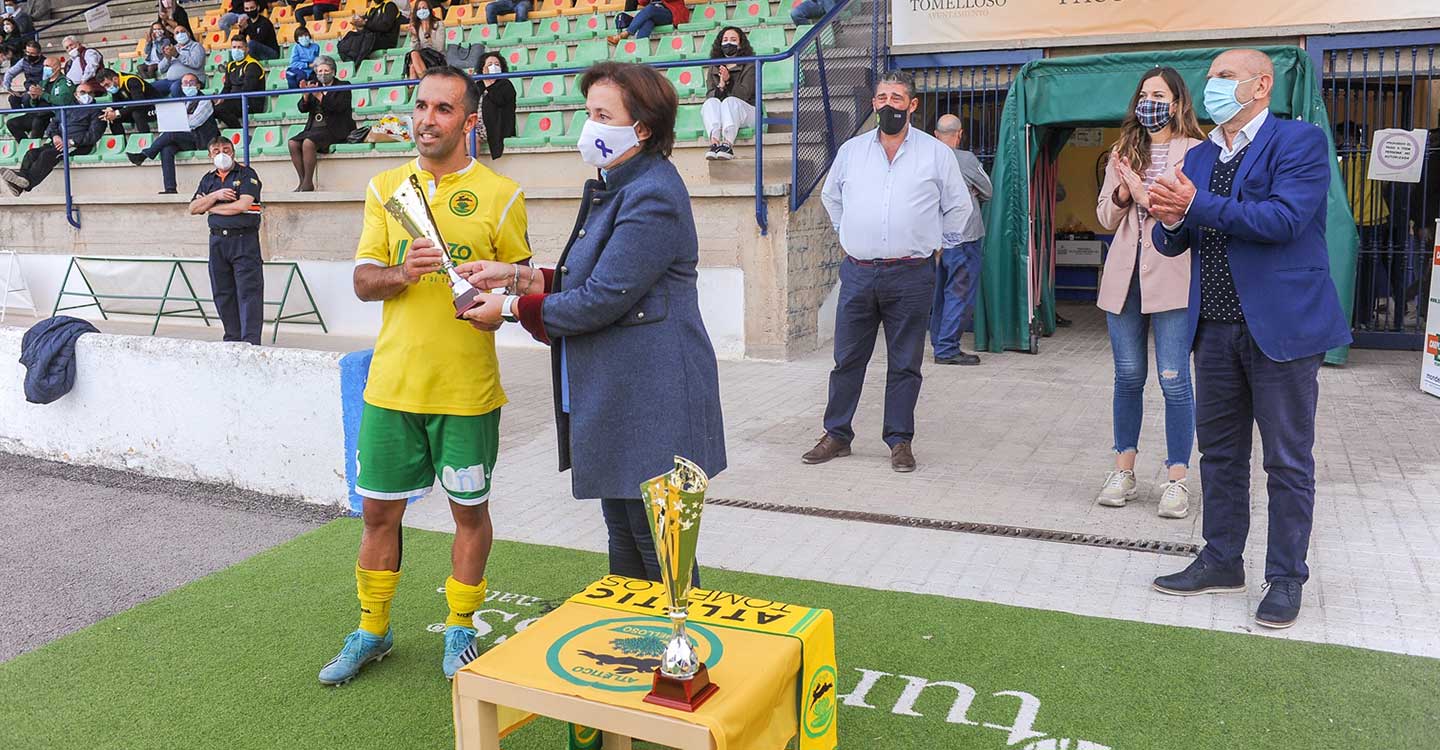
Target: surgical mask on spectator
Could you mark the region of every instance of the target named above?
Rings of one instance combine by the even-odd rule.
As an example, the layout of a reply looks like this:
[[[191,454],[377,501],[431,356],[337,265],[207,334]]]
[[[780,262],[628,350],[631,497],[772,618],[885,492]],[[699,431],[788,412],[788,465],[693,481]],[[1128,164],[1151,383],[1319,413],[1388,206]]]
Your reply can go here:
[[[16,29],[14,25],[10,24],[6,24],[3,28],[4,33],[8,35],[14,33]]]
[[[119,92],[119,86],[112,84],[106,86],[106,92],[113,96]]]
[[[1156,100],[1142,100],[1136,104],[1135,114],[1139,124],[1151,133],[1157,133],[1167,127],[1171,120],[1170,103]]]
[[[230,56],[233,61],[240,61],[244,59],[246,55],[246,51],[242,49],[230,49]]]
[[[79,48],[73,48],[68,51],[68,55],[72,58],[77,58],[80,52]]]
[[[11,5],[7,5],[3,7],[5,8],[5,13],[14,15],[17,11],[17,6]]]
[[[175,39],[178,45],[183,45],[188,44],[191,39],[190,35],[184,32],[176,32]]]
[[[1206,109],[1212,120],[1215,124],[1219,125],[1229,121],[1246,105],[1251,102],[1240,103],[1235,95],[1240,84],[1255,80],[1259,76],[1254,76],[1241,82],[1231,79],[1212,78],[1207,81],[1204,93],[1204,101]]]
[[[603,169],[610,166],[622,155],[640,142],[634,126],[618,126],[606,125],[587,119],[583,126],[577,145],[584,162],[594,167]]]
[[[214,157],[212,161],[215,167],[221,171],[227,171],[234,166],[234,160],[229,154],[222,152]]]
[[[903,131],[908,118],[908,112],[888,105],[877,111],[878,128],[887,135],[896,135]]]
[[[50,66],[47,65],[42,67],[42,78],[48,79],[52,76],[54,72]]]
[[[497,64],[491,64],[484,69],[487,74],[498,74],[502,72],[501,66]]]
[[[727,43],[722,43],[721,47],[722,53],[726,56],[734,56],[738,54],[740,48],[738,44],[734,43]]]
[[[182,85],[182,92],[185,96],[190,97],[196,96],[199,92],[199,88],[196,86],[192,86]]]
[[[316,75],[317,81],[324,85],[329,85],[334,82],[334,77],[333,73],[325,72],[317,72]]]
[[[81,104],[88,104],[93,102],[93,96],[87,93],[77,93],[75,97],[77,102]]]
[[[429,18],[431,14],[429,9],[425,8],[422,8],[415,11],[416,17],[423,21]]]
[[[311,40],[310,36],[301,36],[297,38],[297,43],[303,46],[310,44]]]

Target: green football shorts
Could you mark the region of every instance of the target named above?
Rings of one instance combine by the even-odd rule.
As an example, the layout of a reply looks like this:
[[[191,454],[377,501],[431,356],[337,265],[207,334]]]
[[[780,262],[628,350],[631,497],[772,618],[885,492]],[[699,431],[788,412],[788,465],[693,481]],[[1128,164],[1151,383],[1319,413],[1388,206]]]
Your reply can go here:
[[[462,505],[479,505],[489,500],[491,474],[498,455],[498,436],[500,409],[476,416],[417,414],[382,408],[366,403],[363,408],[358,440],[356,492],[363,497],[384,500],[401,500],[426,495],[437,477],[450,500]]]

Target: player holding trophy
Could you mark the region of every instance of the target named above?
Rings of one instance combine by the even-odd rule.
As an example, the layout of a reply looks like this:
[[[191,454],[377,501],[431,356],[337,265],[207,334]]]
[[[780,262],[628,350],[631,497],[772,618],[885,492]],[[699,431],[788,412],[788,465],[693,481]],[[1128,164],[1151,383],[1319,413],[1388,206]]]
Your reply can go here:
[[[519,264],[530,259],[524,198],[519,186],[468,157],[465,144],[477,121],[479,92],[463,71],[446,66],[427,69],[416,89],[412,128],[419,159],[373,177],[367,189],[364,225],[356,256],[354,288],[361,301],[384,300],[383,317],[366,388],[358,444],[356,492],[363,497],[364,529],[355,570],[361,612],[358,628],[346,638],[343,649],[318,674],[321,683],[335,686],[354,678],[365,664],[382,659],[394,646],[388,616],[399,578],[402,557],[401,522],[409,499],[427,494],[438,475],[456,523],[451,575],[444,583],[448,609],[442,673],[449,679],[462,666],[461,653],[474,642],[473,614],[486,598],[485,566],[494,535],[488,510],[491,474],[497,458],[500,408],[507,400],[500,384],[493,330],[480,330],[456,316],[477,296],[453,271],[453,261],[494,260]]]

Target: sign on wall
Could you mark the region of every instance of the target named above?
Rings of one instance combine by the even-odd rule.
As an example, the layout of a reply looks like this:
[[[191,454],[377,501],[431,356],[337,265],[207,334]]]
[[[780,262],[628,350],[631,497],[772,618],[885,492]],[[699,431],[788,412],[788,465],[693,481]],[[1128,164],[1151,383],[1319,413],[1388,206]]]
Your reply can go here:
[[[1367,178],[1373,180],[1419,183],[1423,169],[1428,132],[1423,129],[1408,130],[1393,128],[1378,130],[1374,134]]]
[[[1383,3],[1348,0],[1307,0],[1298,3],[1273,0],[1210,0],[1202,3],[1191,0],[892,0],[893,46],[900,52],[938,51],[1013,46],[1018,42],[1030,47],[1087,44],[1131,35],[1150,42],[1160,37],[1179,37],[1196,32],[1234,32],[1235,36],[1282,36],[1346,23],[1400,21],[1440,18],[1440,5],[1434,0],[1387,0]]]

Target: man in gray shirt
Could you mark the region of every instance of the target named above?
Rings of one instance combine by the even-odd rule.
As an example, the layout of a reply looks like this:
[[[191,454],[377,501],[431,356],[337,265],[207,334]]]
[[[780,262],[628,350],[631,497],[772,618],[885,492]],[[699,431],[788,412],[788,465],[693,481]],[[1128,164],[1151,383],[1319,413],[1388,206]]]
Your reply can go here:
[[[993,185],[973,152],[959,149],[964,133],[961,119],[948,113],[938,119],[934,134],[937,139],[953,150],[969,194],[972,208],[959,245],[945,248],[939,258],[930,333],[936,363],[951,365],[979,365],[981,360],[977,355],[963,352],[960,347],[962,333],[971,325],[982,265],[985,230],[981,202],[990,200]]]

